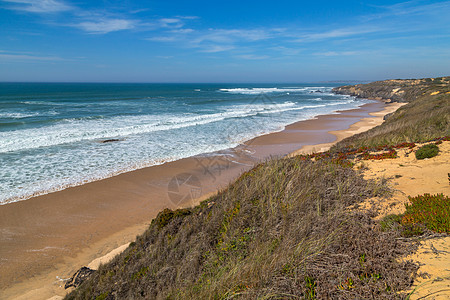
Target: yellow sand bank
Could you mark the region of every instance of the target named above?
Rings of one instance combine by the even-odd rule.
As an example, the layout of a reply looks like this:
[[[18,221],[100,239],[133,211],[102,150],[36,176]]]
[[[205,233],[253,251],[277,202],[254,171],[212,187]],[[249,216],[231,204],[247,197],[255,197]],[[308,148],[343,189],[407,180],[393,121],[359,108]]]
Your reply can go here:
[[[402,149],[398,151],[399,158],[374,161],[363,161],[357,166],[367,168],[364,173],[365,179],[388,179],[395,190],[393,197],[389,199],[372,199],[364,204],[365,208],[372,208],[378,211],[377,219],[392,213],[398,214],[404,212],[405,208],[404,204],[408,202],[408,196],[414,196],[426,193],[434,194],[439,193],[450,196],[450,187],[448,175],[450,171],[450,142],[444,142],[439,145],[440,153],[435,157],[429,159],[417,160],[413,152],[424,144],[417,145],[414,149]],[[450,299],[450,236],[427,239],[422,242],[417,252],[404,259],[416,261],[420,266],[419,273],[428,273],[427,278],[418,277],[414,283],[410,299]]]

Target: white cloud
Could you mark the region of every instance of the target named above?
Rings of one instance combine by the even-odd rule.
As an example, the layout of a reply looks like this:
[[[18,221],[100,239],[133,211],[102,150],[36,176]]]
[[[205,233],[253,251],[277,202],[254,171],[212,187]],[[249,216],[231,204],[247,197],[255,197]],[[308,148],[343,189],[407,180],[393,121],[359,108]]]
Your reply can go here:
[[[179,37],[180,39],[184,39],[185,47],[198,48],[200,52],[205,52],[209,53],[229,51],[238,48],[238,45],[242,45],[242,43],[250,43],[268,39],[272,37],[270,30],[248,29],[209,29],[205,31],[201,31],[189,32],[191,33],[189,37]]]
[[[210,46],[204,46],[206,47],[202,50],[199,51],[201,52],[210,53],[214,53],[227,51],[231,50],[235,48],[234,46],[226,45],[212,45]]]
[[[184,26],[184,24],[182,20],[178,18],[161,18],[163,19],[159,19],[159,23],[160,27],[167,28],[180,28]]]
[[[257,55],[251,54],[247,54],[245,55],[240,55],[236,56],[237,58],[249,60],[261,60],[270,58],[269,56],[265,55]]]
[[[277,51],[284,55],[291,56],[299,54],[302,50],[302,49],[291,48],[282,46],[279,46],[275,47],[269,48],[275,51]]]
[[[264,30],[260,30],[248,29],[250,30],[242,29],[233,29],[229,30],[221,29],[210,29],[204,33],[201,34],[192,41],[194,43],[199,44],[206,41],[212,42],[223,43],[232,43],[238,40],[251,41],[257,41],[267,39],[271,37],[271,34]]]
[[[177,18],[163,18],[161,19],[160,20],[161,24],[170,24],[179,23],[181,20]]]
[[[333,51],[328,51],[326,52],[318,52],[314,53],[314,55],[323,56],[349,56],[358,55],[362,53],[358,51],[343,51],[339,52]]]
[[[200,31],[187,28],[181,28],[179,29],[174,29],[165,32],[165,35],[148,38],[147,40],[159,42],[177,42],[188,48],[197,48],[201,52],[208,53],[212,53],[228,51],[235,49],[239,43],[243,43],[254,42],[271,38],[272,36],[270,30],[248,29],[211,29]],[[176,24],[176,19],[165,19],[165,23]]]
[[[179,39],[175,36],[159,36],[155,37],[152,37],[144,39],[146,40],[158,42],[173,42],[178,40]]]
[[[62,61],[66,59],[54,56],[39,56],[24,54],[22,54],[19,52],[12,53],[7,51],[0,51],[0,61]]]
[[[194,30],[189,28],[185,28],[187,29],[179,29],[171,30],[172,34],[173,33],[185,34],[194,32]]]
[[[135,27],[135,20],[117,19],[103,19],[96,21],[88,21],[82,22],[73,26],[81,29],[89,33],[94,34],[103,34],[116,31],[131,29]]]
[[[370,20],[388,17],[406,15],[411,16],[428,15],[432,15],[441,16],[445,18],[446,13],[450,11],[450,1],[445,1],[436,3],[426,4],[419,4],[418,1],[408,1],[389,5],[381,6],[371,5],[374,7],[379,8],[384,10],[384,12],[363,16],[363,19]]]
[[[329,39],[353,36],[377,32],[382,29],[376,28],[359,28],[348,28],[334,29],[329,31],[314,33],[306,34],[299,37],[301,38],[297,40],[298,42],[313,41]]]
[[[156,56],[156,58],[165,59],[170,59],[174,57],[175,56]]]
[[[176,16],[176,18],[191,20],[198,19],[200,18],[197,16]]]
[[[53,0],[3,0],[1,1],[6,2],[20,4],[18,5],[7,7],[9,9],[23,11],[38,13],[52,13],[65,11],[72,10],[73,7],[61,1]]]
[[[193,32],[194,30],[190,28],[184,28],[186,19],[193,19],[198,17],[175,17],[171,18],[161,18],[144,22],[139,22],[139,29],[143,31],[167,30],[167,34],[184,34]]]
[[[182,29],[185,20],[198,18],[193,16],[182,16],[174,18],[165,18],[157,19],[151,23],[144,23],[138,20],[115,16],[107,12],[84,10],[80,8],[71,6],[61,0],[0,0],[1,1],[11,3],[17,5],[12,5],[6,8],[8,9],[38,13],[55,13],[67,11],[72,11],[72,17],[79,22],[73,22],[69,25],[60,23],[61,26],[67,26],[76,27],[90,34],[104,34],[116,31],[133,29],[138,27],[144,30],[155,30],[163,28],[177,30],[181,33],[187,33],[192,31],[192,29]],[[132,14],[136,12],[129,12]]]

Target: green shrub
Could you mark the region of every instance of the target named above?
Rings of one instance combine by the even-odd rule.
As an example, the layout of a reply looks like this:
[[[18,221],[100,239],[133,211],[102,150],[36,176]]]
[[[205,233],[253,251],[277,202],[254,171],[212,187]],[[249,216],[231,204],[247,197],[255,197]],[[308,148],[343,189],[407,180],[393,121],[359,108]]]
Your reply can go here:
[[[415,155],[418,160],[427,158],[431,158],[435,156],[439,153],[439,147],[434,144],[428,144],[423,146],[416,151]]]
[[[164,227],[173,219],[179,217],[183,217],[191,214],[191,210],[189,209],[178,209],[174,211],[168,208],[166,208],[157,215],[157,217],[151,222],[157,224],[159,228],[163,228]]]
[[[393,214],[385,216],[380,223],[382,231],[398,230],[403,237],[419,236],[423,234],[427,228],[430,230],[440,233],[450,233],[450,198],[441,194],[434,195],[426,194],[413,197],[409,197],[410,204],[406,204],[406,212],[398,215]]]
[[[450,233],[450,198],[441,194],[432,195],[428,194],[421,195],[414,197],[409,197],[411,204],[406,204],[406,211],[401,220],[402,225],[424,224],[430,230],[440,233]]]

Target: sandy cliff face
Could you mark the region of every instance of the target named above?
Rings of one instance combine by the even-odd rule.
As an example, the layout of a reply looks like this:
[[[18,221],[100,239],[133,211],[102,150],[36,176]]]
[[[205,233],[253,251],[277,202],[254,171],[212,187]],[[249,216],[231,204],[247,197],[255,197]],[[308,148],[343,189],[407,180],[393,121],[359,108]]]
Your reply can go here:
[[[360,84],[349,86],[345,86],[334,88],[333,91],[338,94],[345,94],[368,99],[382,100],[388,102],[409,102],[421,96],[429,94],[434,95],[441,93],[450,93],[450,76],[446,77],[419,79],[391,80],[379,81],[367,84]]]

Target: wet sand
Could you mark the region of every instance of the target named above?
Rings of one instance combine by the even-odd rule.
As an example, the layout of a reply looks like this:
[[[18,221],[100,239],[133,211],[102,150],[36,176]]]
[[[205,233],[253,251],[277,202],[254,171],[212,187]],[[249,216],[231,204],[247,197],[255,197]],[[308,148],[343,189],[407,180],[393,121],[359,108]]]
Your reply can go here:
[[[0,206],[0,299],[47,299],[55,295],[65,295],[65,290],[60,286],[65,284],[61,279],[69,278],[76,270],[122,245],[134,240],[137,235],[142,233],[158,212],[167,207],[172,208],[192,206],[226,186],[244,171],[249,169],[256,163],[270,156],[283,156],[299,149],[306,151],[325,149],[336,140],[362,130],[366,130],[382,122],[382,116],[397,108],[399,104],[387,105],[381,102],[365,104],[360,108],[323,116],[289,125],[283,131],[258,137],[236,148],[189,158],[121,174],[117,176],[18,202]],[[377,112],[378,116],[374,117],[369,115]]]

